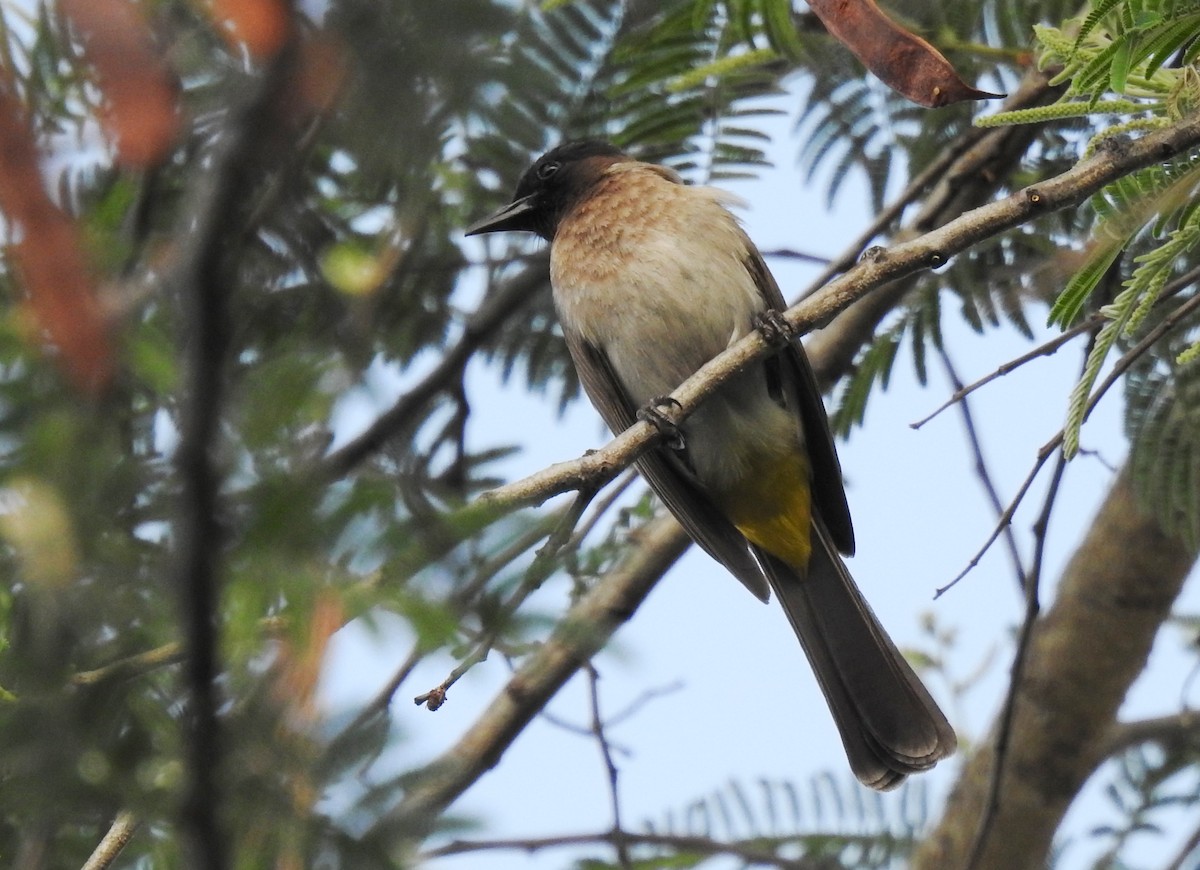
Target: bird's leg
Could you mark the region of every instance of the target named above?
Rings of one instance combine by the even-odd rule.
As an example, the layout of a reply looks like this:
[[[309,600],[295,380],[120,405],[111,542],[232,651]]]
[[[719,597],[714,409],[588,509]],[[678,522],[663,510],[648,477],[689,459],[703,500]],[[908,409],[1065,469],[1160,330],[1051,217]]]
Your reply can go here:
[[[651,424],[665,439],[664,443],[675,450],[683,450],[685,446],[683,435],[677,424],[668,417],[665,410],[671,407],[681,408],[680,402],[670,396],[659,396],[652,399],[636,413],[637,419]]]
[[[778,310],[768,309],[755,314],[752,321],[755,328],[761,335],[764,341],[770,346],[780,348],[787,345],[791,340],[795,331]]]

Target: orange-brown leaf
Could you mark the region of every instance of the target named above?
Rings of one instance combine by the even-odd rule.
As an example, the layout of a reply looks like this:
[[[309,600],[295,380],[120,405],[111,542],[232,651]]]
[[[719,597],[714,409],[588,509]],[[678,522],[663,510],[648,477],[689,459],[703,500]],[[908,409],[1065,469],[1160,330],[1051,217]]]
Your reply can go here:
[[[83,56],[94,73],[96,83],[102,94],[101,123],[115,145],[119,161],[127,165],[138,167],[157,165],[167,156],[179,133],[180,119],[174,79],[156,48],[149,28],[139,9],[128,0],[60,0],[60,8],[72,23],[81,41]]]
[[[926,41],[898,25],[882,12],[873,0],[809,0],[809,5],[831,34],[850,49],[874,75],[903,96],[923,106],[937,107],[960,101],[993,98],[1003,96],[979,90],[965,83],[958,75],[948,60]]]
[[[314,716],[313,700],[330,638],[345,624],[346,617],[340,596],[333,589],[325,589],[318,593],[308,625],[308,634],[303,648],[297,649],[286,640],[280,647],[280,675],[278,687],[282,699],[286,701],[294,712],[307,719]]]
[[[52,202],[43,185],[38,157],[24,109],[12,90],[10,82],[0,80],[0,209],[8,216],[13,241],[11,252],[38,332],[43,333],[58,350],[62,366],[78,389],[93,395],[101,391],[112,377],[113,365],[107,326],[87,264],[78,227]]]
[[[208,0],[205,4],[217,29],[225,38],[236,46],[243,46],[254,59],[263,60],[274,56],[284,45],[290,36],[291,20],[288,6],[281,0]]]

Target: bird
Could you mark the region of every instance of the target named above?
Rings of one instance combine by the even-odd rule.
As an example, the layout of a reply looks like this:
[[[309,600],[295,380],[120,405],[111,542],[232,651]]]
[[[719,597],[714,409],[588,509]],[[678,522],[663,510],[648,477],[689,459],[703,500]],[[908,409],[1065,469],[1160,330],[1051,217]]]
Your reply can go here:
[[[689,185],[671,168],[638,160],[605,140],[568,141],[543,154],[522,174],[511,202],[465,229],[466,235],[512,231],[531,232],[550,243],[550,283],[559,324],[585,393],[615,435],[644,417],[675,428],[671,436],[637,460],[638,470],[693,540],[764,602],[774,593],[794,629],[831,711],[853,773],[866,786],[885,791],[955,753],[955,731],[870,608],[841,557],[855,552],[854,534],[840,466],[817,380],[800,342],[784,333],[784,347],[728,380],[676,427],[663,412],[664,398],[702,366],[745,335],[777,319],[786,306],[778,284],[731,208],[739,199],[714,187]]]

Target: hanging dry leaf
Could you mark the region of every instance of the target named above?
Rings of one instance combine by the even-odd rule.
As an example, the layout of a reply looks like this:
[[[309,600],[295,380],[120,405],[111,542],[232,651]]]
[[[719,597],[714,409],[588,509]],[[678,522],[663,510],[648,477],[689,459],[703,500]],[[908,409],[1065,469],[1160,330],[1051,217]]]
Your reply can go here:
[[[255,60],[263,60],[274,56],[284,45],[290,36],[291,20],[288,6],[281,0],[207,0],[204,4],[215,26],[222,36],[235,45],[243,46]]]
[[[831,34],[846,46],[873,74],[898,93],[922,106],[938,107],[959,101],[998,98],[1004,96],[979,90],[965,83],[944,56],[923,39],[906,30],[886,16],[873,0],[809,0],[809,5]]]
[[[83,56],[94,73],[96,83],[103,95],[101,123],[115,145],[119,161],[127,165],[139,167],[156,165],[166,157],[175,141],[181,126],[174,79],[156,49],[147,23],[136,6],[126,0],[60,0],[60,8],[72,24],[81,42]]]
[[[26,296],[37,338],[44,336],[57,348],[63,367],[77,388],[89,394],[97,394],[108,384],[114,369],[106,323],[85,258],[79,228],[52,202],[43,185],[38,156],[24,109],[8,80],[0,81],[0,208],[10,221],[11,255]]]

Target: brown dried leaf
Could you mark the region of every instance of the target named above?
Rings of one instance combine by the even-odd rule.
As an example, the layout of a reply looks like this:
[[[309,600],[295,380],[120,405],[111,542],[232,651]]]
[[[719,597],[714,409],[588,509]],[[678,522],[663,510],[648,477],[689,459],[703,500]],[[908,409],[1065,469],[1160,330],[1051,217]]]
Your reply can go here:
[[[949,61],[926,41],[901,27],[884,14],[873,0],[809,0],[809,5],[831,34],[846,46],[874,75],[903,96],[923,106],[932,108],[966,100],[997,98],[1004,96],[979,90],[965,83],[957,74]]]
[[[157,51],[149,28],[139,9],[128,0],[60,0],[60,9],[71,22],[81,41],[83,56],[94,72],[96,83],[104,97],[100,121],[115,145],[120,163],[137,167],[157,165],[167,156],[179,132],[180,120],[174,79]]]
[[[52,201],[44,188],[33,138],[23,106],[12,91],[11,82],[0,80],[0,208],[10,220],[13,262],[26,294],[38,337],[45,335],[60,353],[62,366],[78,389],[92,395],[99,393],[112,378],[113,364],[107,326],[86,261],[81,237],[76,225]]]
[[[308,722],[316,718],[314,699],[316,690],[330,639],[347,621],[341,597],[332,589],[323,589],[318,593],[308,627],[308,635],[302,648],[298,649],[287,638],[281,643],[279,655],[280,674],[277,687],[281,697],[299,717]]]
[[[273,57],[284,45],[290,37],[291,21],[288,6],[281,0],[207,0],[204,4],[217,30],[236,47],[244,47],[254,59],[261,60]]]

